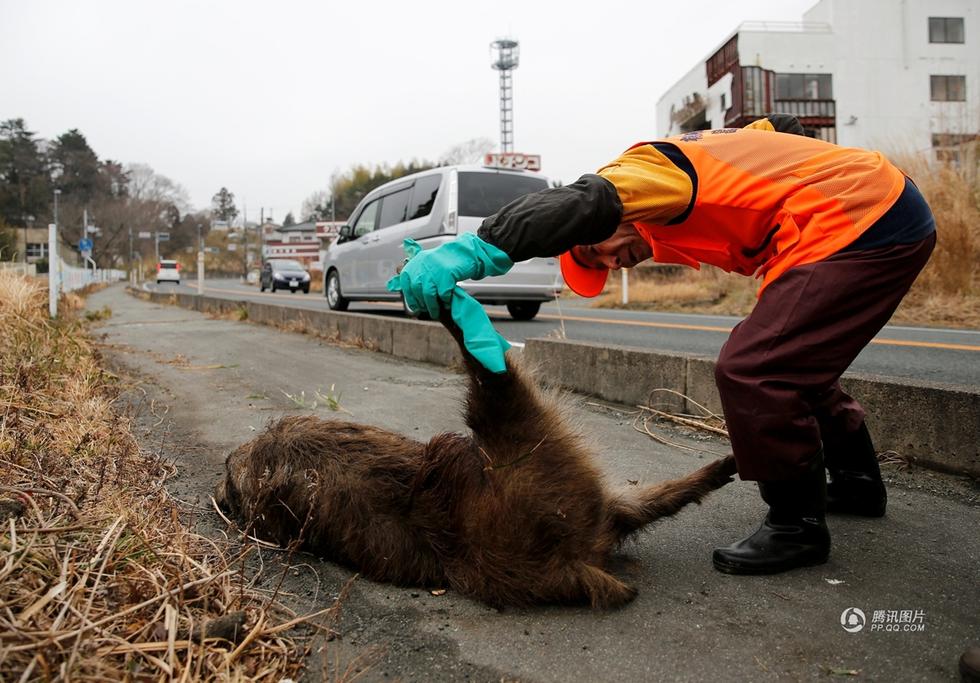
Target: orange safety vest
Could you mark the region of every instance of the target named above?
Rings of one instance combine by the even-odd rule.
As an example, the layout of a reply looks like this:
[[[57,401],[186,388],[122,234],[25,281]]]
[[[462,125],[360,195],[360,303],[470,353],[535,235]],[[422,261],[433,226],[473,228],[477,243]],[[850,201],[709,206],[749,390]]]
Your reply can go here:
[[[672,226],[638,222],[633,225],[653,248],[655,261],[698,267],[705,262],[725,270],[764,278],[760,291],[791,267],[821,261],[853,242],[894,204],[904,189],[904,175],[878,152],[842,147],[802,136],[747,129],[722,129],[710,131],[698,131],[660,141],[675,145],[692,164],[697,178],[696,197],[688,215]]]

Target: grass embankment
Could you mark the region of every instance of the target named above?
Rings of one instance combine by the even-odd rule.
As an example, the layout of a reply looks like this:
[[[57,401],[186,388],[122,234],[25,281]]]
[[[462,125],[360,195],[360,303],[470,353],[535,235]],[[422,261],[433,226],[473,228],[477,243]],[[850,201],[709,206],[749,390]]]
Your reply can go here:
[[[947,165],[931,165],[922,157],[898,158],[899,166],[913,178],[931,206],[936,218],[938,233],[937,247],[930,261],[893,317],[892,323],[980,328],[980,181],[963,170]],[[666,269],[640,267],[630,273],[628,305],[622,306],[620,276],[611,273],[606,290],[595,302],[596,307],[625,308],[712,314],[747,315],[753,307],[759,282],[751,278],[728,274],[709,266],[697,271],[688,268]]]
[[[280,680],[297,674],[305,652],[285,634],[294,616],[270,593],[262,594],[246,585],[243,555],[233,556],[229,548],[238,544],[218,544],[186,528],[185,512],[163,486],[174,466],[142,450],[131,432],[132,420],[116,406],[120,389],[114,376],[103,369],[72,308],[71,295],[62,300],[62,318],[52,323],[47,316],[47,292],[25,278],[0,272],[0,680]]]

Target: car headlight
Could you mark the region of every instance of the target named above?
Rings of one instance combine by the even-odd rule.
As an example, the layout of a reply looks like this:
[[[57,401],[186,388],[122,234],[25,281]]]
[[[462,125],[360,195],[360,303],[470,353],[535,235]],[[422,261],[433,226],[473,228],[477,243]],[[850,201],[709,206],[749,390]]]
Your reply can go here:
[[[310,276],[309,273],[304,273],[302,277],[303,282],[304,281],[308,281],[310,280]]]
[[[284,280],[285,278],[282,273],[278,272],[273,272],[273,278],[279,280]]]

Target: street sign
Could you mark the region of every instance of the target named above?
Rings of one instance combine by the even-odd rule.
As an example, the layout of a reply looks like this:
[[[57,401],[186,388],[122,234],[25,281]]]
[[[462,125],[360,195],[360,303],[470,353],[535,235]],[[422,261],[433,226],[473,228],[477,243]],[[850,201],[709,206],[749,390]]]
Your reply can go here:
[[[93,248],[93,243],[91,239],[87,238],[82,238],[79,242],[78,247],[81,252],[91,252]]]
[[[138,238],[143,239],[148,239],[152,238],[152,232],[148,231],[139,231],[138,234]]]
[[[161,242],[164,241],[168,241],[170,240],[170,236],[169,232],[158,232],[157,235],[157,241]]]
[[[209,253],[215,254],[220,253],[220,249],[217,247],[206,247],[206,251]]]
[[[506,152],[508,153],[489,153],[485,155],[484,164],[490,167],[518,170],[540,171],[541,167],[541,160],[540,155],[534,155]]]

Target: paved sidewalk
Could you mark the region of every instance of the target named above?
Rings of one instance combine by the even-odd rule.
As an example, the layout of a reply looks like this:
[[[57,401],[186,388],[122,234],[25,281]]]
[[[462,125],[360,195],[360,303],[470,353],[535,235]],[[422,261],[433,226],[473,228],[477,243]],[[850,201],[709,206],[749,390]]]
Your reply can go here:
[[[980,507],[962,499],[920,491],[911,477],[912,486],[891,487],[888,517],[878,520],[831,518],[834,550],[829,564],[774,577],[732,577],[712,570],[711,548],[739,539],[758,525],[764,511],[754,486],[739,481],[638,538],[616,572],[639,589],[639,598],[625,609],[607,613],[571,608],[496,611],[451,593],[437,597],[426,592],[358,581],[345,606],[342,641],[352,654],[372,646],[384,647],[384,655],[363,680],[467,680],[602,681],[803,680],[844,676],[844,680],[909,681],[957,680],[956,661],[965,646],[980,641]],[[176,459],[181,472],[174,489],[183,499],[204,501],[221,472],[225,455],[272,419],[301,410],[286,395],[332,394],[353,419],[397,430],[422,441],[441,431],[464,429],[458,413],[463,378],[440,367],[410,363],[358,349],[337,348],[312,338],[246,323],[211,319],[196,312],[137,300],[116,286],[89,297],[90,308],[111,307],[113,314],[95,333],[104,335],[106,359],[136,372],[149,392],[161,425],[146,445]],[[570,412],[593,443],[612,484],[660,481],[696,469],[709,458],[659,444],[633,430],[629,416],[571,397]],[[329,604],[329,597],[351,574],[346,570],[304,556],[290,591],[307,599],[310,610]],[[862,609],[867,623],[861,631],[849,634],[841,625],[842,613],[851,608]],[[700,444],[721,452],[726,444],[709,440]],[[337,415],[324,408],[316,409],[323,418]]]

